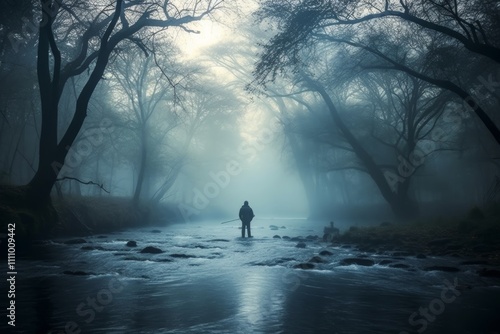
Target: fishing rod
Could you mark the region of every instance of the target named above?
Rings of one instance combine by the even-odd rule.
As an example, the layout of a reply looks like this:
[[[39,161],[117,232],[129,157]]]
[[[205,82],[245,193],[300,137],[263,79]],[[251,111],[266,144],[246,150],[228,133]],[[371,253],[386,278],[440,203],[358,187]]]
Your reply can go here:
[[[240,218],[236,218],[238,219],[235,219],[223,222],[220,224],[223,224],[236,221],[239,220],[240,220]]]

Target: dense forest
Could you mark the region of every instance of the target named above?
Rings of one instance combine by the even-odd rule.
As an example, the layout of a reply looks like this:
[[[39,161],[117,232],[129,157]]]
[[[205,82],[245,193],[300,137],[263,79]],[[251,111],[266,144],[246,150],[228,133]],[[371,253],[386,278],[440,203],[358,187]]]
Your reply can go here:
[[[51,207],[60,202],[84,202],[85,198],[101,204],[118,199],[138,219],[159,219],[163,214],[174,220],[190,220],[202,216],[225,216],[250,193],[267,205],[265,212],[274,212],[270,202],[280,203],[279,214],[298,205],[304,208],[302,214],[311,217],[370,217],[400,221],[467,210],[474,206],[485,208],[497,202],[500,189],[499,169],[500,7],[497,1],[424,0],[338,1],[325,0],[233,2],[225,1],[82,1],[5,1],[0,16],[0,171],[2,216],[27,224],[58,219]],[[282,193],[266,190],[266,186],[284,189]],[[245,174],[240,171],[261,170],[255,174]],[[286,173],[279,183],[271,180]],[[299,186],[286,188],[291,181]],[[278,163],[283,169],[272,169]]]

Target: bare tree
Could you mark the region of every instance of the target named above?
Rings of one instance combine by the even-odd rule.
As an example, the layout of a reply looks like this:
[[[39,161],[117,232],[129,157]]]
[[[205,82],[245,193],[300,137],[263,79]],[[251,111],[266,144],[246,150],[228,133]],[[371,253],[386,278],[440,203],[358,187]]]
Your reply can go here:
[[[70,8],[58,1],[41,0],[42,10],[42,19],[39,30],[37,68],[42,110],[42,121],[40,139],[40,154],[37,172],[28,185],[28,193],[33,201],[43,201],[47,200],[70,148],[79,132],[87,115],[88,105],[94,91],[101,80],[113,53],[125,39],[131,41],[144,50],[147,37],[153,38],[158,31],[171,29],[176,27],[189,31],[188,24],[209,16],[222,6],[224,0],[214,1],[197,1],[192,3],[165,1],[154,1],[145,3],[141,1],[127,1],[119,0],[102,4],[89,10],[90,4],[82,2]],[[59,139],[57,128],[60,96],[69,78],[85,74],[88,70],[89,74],[78,96],[73,117],[68,127]],[[66,49],[68,45],[73,49],[61,52],[62,48]],[[57,26],[64,26],[61,32],[57,30]],[[58,44],[58,39],[65,42]],[[145,36],[139,36],[142,31]]]

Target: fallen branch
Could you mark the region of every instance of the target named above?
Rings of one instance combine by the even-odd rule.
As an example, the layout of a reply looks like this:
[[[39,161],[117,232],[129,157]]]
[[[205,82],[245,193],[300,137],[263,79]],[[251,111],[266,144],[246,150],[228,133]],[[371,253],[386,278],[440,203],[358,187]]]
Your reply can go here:
[[[85,185],[95,185],[102,189],[104,191],[109,194],[110,192],[104,188],[103,184],[99,184],[92,181],[85,182],[77,178],[71,177],[62,177],[64,178],[60,178],[56,179],[56,181],[73,180]]]

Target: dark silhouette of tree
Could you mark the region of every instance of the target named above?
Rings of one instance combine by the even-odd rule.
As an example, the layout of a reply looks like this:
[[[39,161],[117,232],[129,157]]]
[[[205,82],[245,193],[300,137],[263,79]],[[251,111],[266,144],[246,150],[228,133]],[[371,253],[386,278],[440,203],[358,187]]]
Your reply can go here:
[[[500,131],[498,127],[481,105],[474,92],[461,81],[455,81],[446,76],[439,76],[438,67],[451,59],[446,59],[447,55],[461,54],[465,56],[464,66],[471,67],[489,62],[498,64],[500,60],[500,26],[498,4],[494,1],[458,1],[446,0],[440,1],[428,0],[416,2],[403,0],[397,1],[354,1],[304,0],[295,2],[281,1],[262,1],[262,7],[256,14],[259,19],[268,19],[276,22],[280,31],[265,44],[254,72],[256,83],[264,84],[273,80],[288,67],[297,68],[308,61],[300,56],[301,51],[314,44],[323,43],[332,43],[361,49],[372,54],[382,61],[377,67],[405,72],[410,75],[456,94],[471,108],[486,127],[496,141],[500,145]],[[420,52],[426,52],[430,59],[434,60],[433,70],[420,71],[412,65],[413,51],[408,50],[399,54],[389,47],[387,40],[396,40],[390,45],[399,49],[403,48],[424,33],[428,43]],[[387,32],[378,33],[385,27]],[[473,78],[464,79],[470,82]]]
[[[158,31],[177,27],[192,33],[187,27],[189,23],[200,20],[211,14],[220,7],[223,1],[197,1],[193,4],[177,5],[170,1],[154,1],[150,2],[117,0],[115,4],[111,3],[98,8],[82,2],[71,7],[66,6],[59,1],[41,0],[42,18],[39,30],[37,65],[38,80],[41,100],[42,121],[40,137],[40,153],[37,171],[28,186],[30,197],[36,201],[42,201],[47,199],[67,156],[68,152],[79,132],[87,115],[88,105],[94,91],[101,80],[111,57],[122,41],[127,40],[133,42],[146,53],[148,49],[146,45]],[[69,78],[89,73],[85,83],[78,95],[74,113],[68,128],[61,136],[57,134],[60,97]]]

